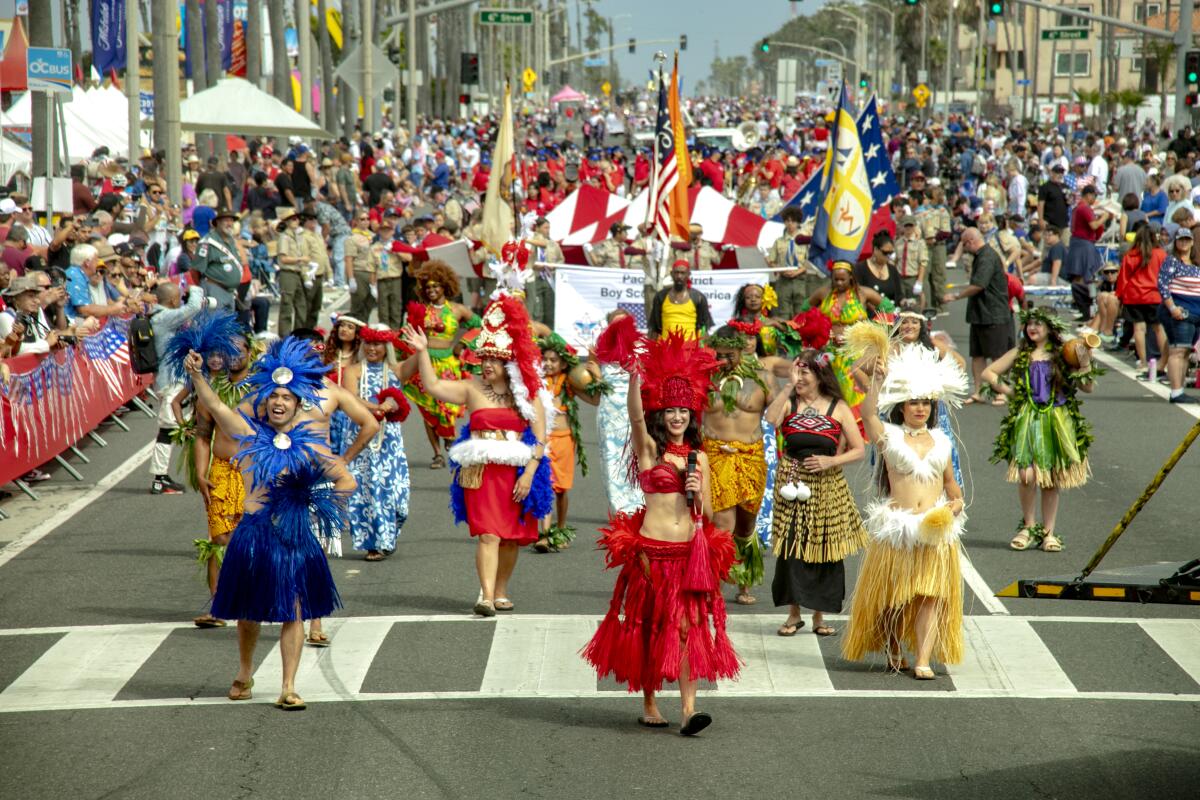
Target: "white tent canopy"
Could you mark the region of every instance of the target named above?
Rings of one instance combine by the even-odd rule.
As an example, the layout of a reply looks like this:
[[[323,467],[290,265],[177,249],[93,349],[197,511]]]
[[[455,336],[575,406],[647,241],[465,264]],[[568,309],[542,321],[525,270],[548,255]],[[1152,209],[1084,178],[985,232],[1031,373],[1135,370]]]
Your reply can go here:
[[[182,130],[198,133],[247,135],[252,136],[296,136],[307,138],[331,139],[335,137],[271,95],[258,89],[249,82],[239,78],[227,78],[218,81],[215,86],[195,94],[180,104],[179,108]]]
[[[63,118],[65,122],[68,157],[72,162],[89,158],[98,147],[108,147],[111,157],[128,156],[127,130],[128,101],[124,93],[113,87],[91,89],[86,91],[77,86],[73,90],[71,99],[63,104]],[[4,127],[28,131],[32,124],[32,93],[26,92],[0,119]]]
[[[7,181],[16,171],[23,171],[28,175],[31,171],[32,155],[30,150],[6,137],[0,137],[0,181]]]

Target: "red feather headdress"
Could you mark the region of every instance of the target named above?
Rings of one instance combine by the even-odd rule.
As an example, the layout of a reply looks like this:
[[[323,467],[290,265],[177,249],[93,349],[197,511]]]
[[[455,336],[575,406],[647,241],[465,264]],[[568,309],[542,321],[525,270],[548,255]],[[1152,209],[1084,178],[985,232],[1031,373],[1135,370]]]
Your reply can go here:
[[[699,344],[697,340],[688,338],[678,331],[673,331],[664,338],[647,342],[646,351],[639,363],[643,409],[647,412],[674,407],[688,408],[694,416],[699,417],[707,405],[712,376],[719,366],[714,351]]]
[[[549,397],[544,387],[541,351],[533,337],[531,321],[524,303],[512,295],[501,294],[489,304],[482,317],[482,328],[478,336],[475,351],[480,358],[496,358],[510,362],[510,384],[519,410],[526,419],[533,421],[533,404],[542,393]],[[512,366],[519,372],[520,381],[511,380]],[[548,407],[553,409],[553,399]]]
[[[607,326],[598,336],[595,348],[597,360],[601,363],[616,363],[629,372],[635,368],[639,358],[645,353],[646,345],[645,337],[637,330],[636,322],[633,316],[627,314],[619,317]]]

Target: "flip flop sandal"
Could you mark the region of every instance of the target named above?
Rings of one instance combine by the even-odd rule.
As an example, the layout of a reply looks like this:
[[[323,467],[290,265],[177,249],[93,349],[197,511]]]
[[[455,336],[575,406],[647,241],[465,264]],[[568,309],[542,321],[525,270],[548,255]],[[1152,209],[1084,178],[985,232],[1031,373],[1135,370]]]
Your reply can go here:
[[[813,631],[815,635],[824,637],[831,636],[835,636],[838,632],[835,628],[822,624],[814,626]]]
[[[805,626],[804,620],[800,620],[795,623],[783,623],[777,631],[777,635],[783,637],[790,637],[795,636],[797,632]],[[790,632],[784,632],[790,628]]]
[[[252,699],[252,695],[251,690],[254,684],[253,677],[248,682],[244,682],[237,680],[233,680],[231,689],[227,694],[227,698],[232,701],[240,701]]]
[[[485,600],[478,600],[473,607],[473,612],[478,616],[486,618],[494,617],[496,613],[496,609],[492,603]]]
[[[431,470],[435,470],[445,468],[446,464],[444,458],[440,453],[431,459],[430,468]]]
[[[913,677],[917,680],[936,680],[936,675],[933,669],[928,667],[914,667],[913,672]]]
[[[203,616],[192,619],[195,627],[203,629],[226,627],[226,621],[209,616]]]
[[[280,697],[274,702],[275,707],[287,711],[294,711],[303,710],[307,707],[305,703],[296,693],[289,693]]]
[[[755,605],[758,601],[753,595],[743,592],[745,593],[739,593],[735,598],[735,603],[748,606]]]
[[[1011,549],[1018,551],[1024,551],[1030,549],[1033,543],[1033,538],[1027,529],[1021,529],[1010,541],[1009,545]]]
[[[1039,547],[1044,552],[1061,552],[1064,548],[1062,540],[1054,534],[1050,533],[1043,537]]]
[[[669,722],[665,719],[661,717],[656,717],[640,716],[637,721],[640,726],[651,728],[665,728],[669,726]]]
[[[368,553],[364,558],[365,561],[372,562],[376,562],[380,561],[385,560],[386,556],[382,552],[374,551]]]
[[[710,726],[713,721],[711,715],[705,712],[695,712],[685,721],[680,730],[681,735],[688,736],[694,736],[700,733],[701,731]]]
[[[496,598],[493,604],[493,608],[498,612],[508,612],[514,610],[514,604],[507,598]]]
[[[321,633],[317,634],[311,634],[306,638],[305,643],[311,646],[318,647],[327,647],[331,646],[331,642],[326,634]]]

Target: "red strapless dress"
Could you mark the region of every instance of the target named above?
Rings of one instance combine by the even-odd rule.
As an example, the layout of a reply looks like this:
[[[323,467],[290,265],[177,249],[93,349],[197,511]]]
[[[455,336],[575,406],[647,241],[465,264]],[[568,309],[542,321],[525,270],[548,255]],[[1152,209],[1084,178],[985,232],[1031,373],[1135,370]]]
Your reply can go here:
[[[645,508],[631,514],[617,513],[603,530],[599,547],[605,550],[608,568],[621,567],[607,614],[582,654],[602,677],[611,673],[617,681],[627,684],[630,691],[660,690],[665,683],[678,681],[685,662],[691,679],[714,681],[736,677],[741,663],[726,634],[726,609],[719,585],[734,562],[735,550],[730,532],[717,529],[708,519],[698,520],[692,541],[668,542],[641,536]],[[682,493],[684,476],[669,464],[659,464],[639,474],[639,482],[645,493]]]
[[[503,541],[525,545],[534,543],[539,537],[538,520],[527,514],[522,514],[522,505],[514,501],[512,495],[517,478],[517,466],[489,463],[484,468],[480,488],[464,489],[464,498],[468,525],[471,537],[486,534],[496,535]],[[519,435],[526,429],[528,423],[513,409],[489,408],[475,411],[470,416],[469,424],[472,433],[485,430],[514,431]]]

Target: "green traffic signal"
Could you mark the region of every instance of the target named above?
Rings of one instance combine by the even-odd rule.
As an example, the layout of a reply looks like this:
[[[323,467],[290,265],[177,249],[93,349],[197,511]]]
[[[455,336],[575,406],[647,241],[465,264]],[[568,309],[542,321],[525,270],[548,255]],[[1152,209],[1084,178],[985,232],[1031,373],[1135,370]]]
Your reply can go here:
[[[991,0],[989,4],[989,16],[1002,16],[1004,13],[1004,0]]]
[[[761,52],[766,53],[770,52],[770,43],[768,39],[763,39],[760,43],[759,48]]]

